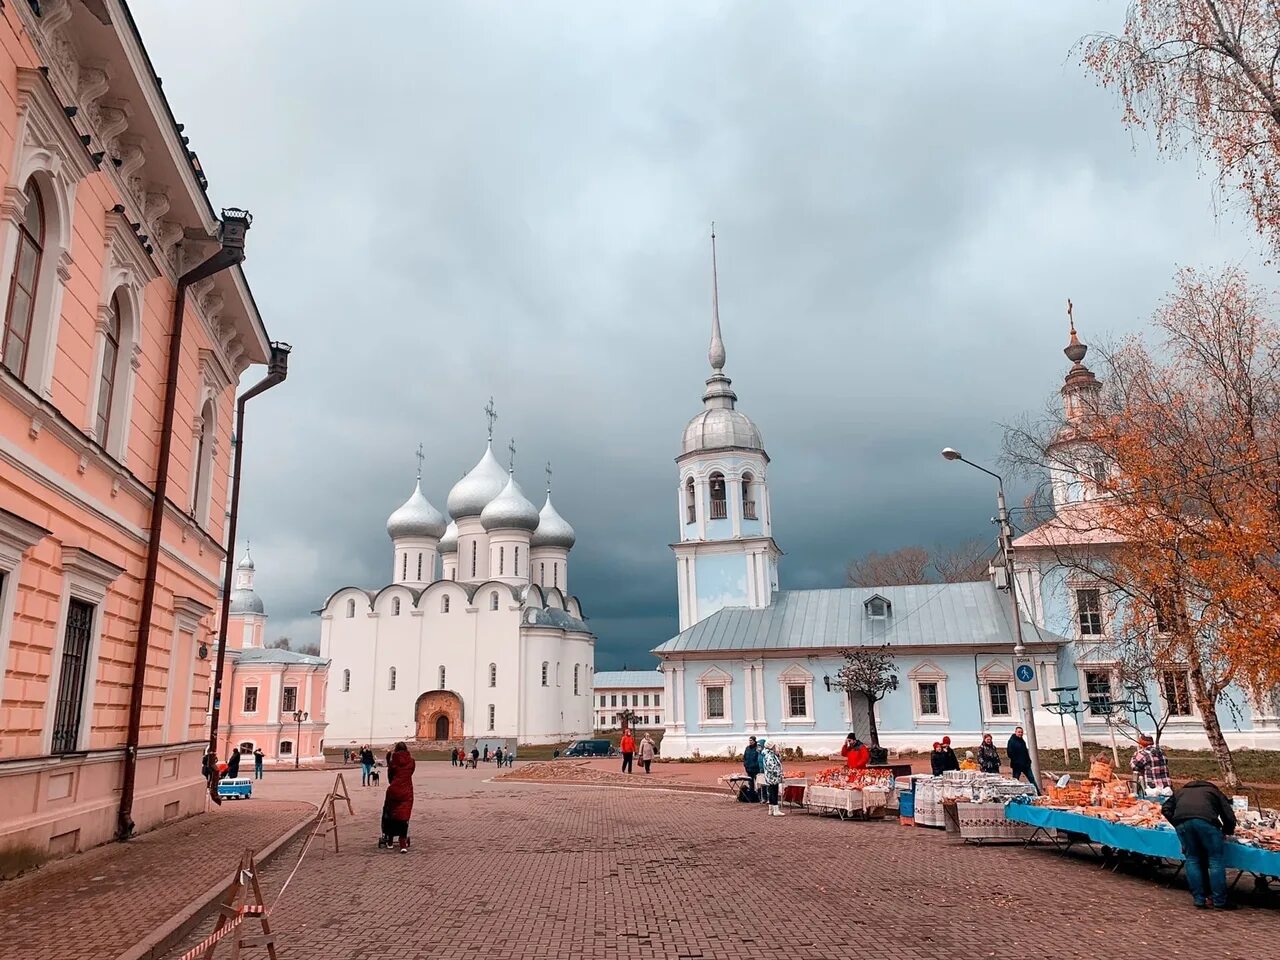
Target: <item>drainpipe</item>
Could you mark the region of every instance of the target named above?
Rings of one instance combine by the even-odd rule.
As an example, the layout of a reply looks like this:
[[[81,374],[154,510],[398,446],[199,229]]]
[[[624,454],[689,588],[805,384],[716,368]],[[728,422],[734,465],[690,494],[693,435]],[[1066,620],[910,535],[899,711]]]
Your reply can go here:
[[[178,279],[173,309],[156,480],[150,517],[149,537],[131,691],[121,796],[118,814],[116,839],[123,842],[132,836],[135,825],[131,815],[135,791],[142,705],[153,615],[171,456],[171,448],[181,353],[186,293],[189,286],[243,261],[245,237],[253,219],[247,211],[229,208],[223,210],[218,239],[221,246],[217,252]]]
[[[218,636],[219,640],[212,694],[211,723],[208,749],[217,756],[216,743],[219,725],[222,685],[226,656],[230,601],[234,568],[234,547],[237,528],[244,438],[244,415],[247,401],[284,381],[287,376],[288,358],[292,348],[288,343],[272,342],[267,376],[238,398],[236,412],[234,458],[230,511],[226,543],[221,609]],[[217,769],[210,772],[209,794],[216,804],[222,803],[217,791]]]

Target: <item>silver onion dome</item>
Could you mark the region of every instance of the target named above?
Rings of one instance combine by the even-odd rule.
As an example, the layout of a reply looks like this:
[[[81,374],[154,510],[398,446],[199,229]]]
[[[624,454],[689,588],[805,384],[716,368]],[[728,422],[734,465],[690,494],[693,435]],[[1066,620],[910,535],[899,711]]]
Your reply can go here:
[[[458,530],[455,522],[450,520],[440,541],[439,540],[438,548],[441,554],[449,554],[456,553],[458,548]]]
[[[702,411],[690,420],[684,431],[681,450],[682,454],[726,448],[737,448],[753,450],[763,450],[763,441],[759,430],[753,422],[742,412],[729,408],[715,408]]]
[[[448,495],[447,504],[449,515],[455,520],[479,516],[486,506],[501,493],[509,477],[493,455],[490,444],[478,464],[454,486]]]
[[[245,555],[237,566],[237,569],[251,571],[255,570],[255,564],[247,546]]]
[[[523,529],[531,532],[537,528],[540,518],[537,509],[525,496],[512,475],[498,495],[486,505],[480,515],[481,523],[486,531],[501,529]]]
[[[446,528],[445,517],[428,502],[421,490],[421,485],[419,480],[411,497],[388,518],[387,531],[392,540],[408,537],[440,538]]]
[[[549,546],[571,549],[576,541],[576,535],[572,527],[558,512],[552,504],[549,492],[546,501],[539,514],[539,523],[530,541],[531,547]]]
[[[232,614],[256,614],[261,615],[265,614],[265,608],[261,599],[252,588],[237,588],[232,591],[228,612]]]

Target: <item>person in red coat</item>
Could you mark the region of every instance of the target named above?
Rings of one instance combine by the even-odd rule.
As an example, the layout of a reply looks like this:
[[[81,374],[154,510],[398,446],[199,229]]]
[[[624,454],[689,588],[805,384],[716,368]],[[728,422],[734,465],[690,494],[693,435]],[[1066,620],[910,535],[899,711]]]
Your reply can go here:
[[[387,849],[392,849],[392,840],[398,838],[400,853],[407,853],[409,848],[408,825],[412,812],[414,796],[412,778],[416,764],[405,743],[397,742],[388,758],[387,771],[388,786],[384,800],[382,820]]]
[[[868,747],[858,739],[856,733],[850,732],[840,751],[845,758],[848,769],[853,770],[865,769],[869,763],[870,756]]]
[[[622,772],[629,774],[633,772],[633,759],[635,748],[635,741],[629,729],[625,729],[622,736],[620,744],[620,750],[622,754]]]

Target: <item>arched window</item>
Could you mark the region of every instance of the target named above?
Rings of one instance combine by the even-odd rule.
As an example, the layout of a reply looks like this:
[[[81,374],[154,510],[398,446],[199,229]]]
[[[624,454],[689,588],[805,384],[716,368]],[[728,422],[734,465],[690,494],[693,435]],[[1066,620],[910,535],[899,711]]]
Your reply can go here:
[[[346,618],[354,618],[356,605],[354,599],[348,599],[346,607]]]
[[[194,468],[191,512],[202,524],[207,521],[211,486],[215,409],[212,397],[204,403],[201,410]]]
[[[548,686],[549,672],[549,662],[543,661],[541,665],[541,686],[546,687]]]
[[[695,484],[694,480],[691,476],[687,481],[685,488],[686,523],[691,524],[696,522],[696,501]]]
[[[499,594],[495,591],[490,593],[489,602],[489,608],[492,612],[498,610],[499,606]]]
[[[754,479],[752,474],[748,472],[743,475],[741,483],[743,512],[743,518],[753,520],[758,519],[757,503],[754,494]]]
[[[19,225],[16,253],[8,298],[2,358],[4,366],[21,379],[25,377],[26,365],[30,351],[38,275],[45,242],[45,215],[44,202],[36,183],[34,179],[28,181],[24,191],[25,201],[23,217]]]
[[[496,709],[494,704],[488,704],[488,730],[492,732],[495,728],[495,719]]]
[[[519,576],[519,569],[520,549],[518,545],[514,547],[513,568],[513,575]]]
[[[438,688],[442,690],[446,689],[446,669],[442,664],[438,669]]]
[[[504,575],[505,571],[505,548],[501,546],[499,548],[499,576]]]
[[[112,295],[108,308],[107,319],[103,336],[103,348],[101,362],[101,371],[98,388],[97,411],[95,422],[95,437],[100,445],[106,446],[111,422],[112,408],[115,391],[121,331],[121,306],[118,292]]]
[[[450,597],[446,595],[442,597],[441,606],[441,613],[450,613]]]
[[[399,616],[401,612],[401,601],[399,597],[393,597],[392,602],[392,616]]]
[[[545,586],[545,562],[539,562],[539,583],[541,586]]]
[[[351,677],[351,673],[350,669],[344,669],[342,676],[342,686],[341,688],[342,692],[350,692]]]
[[[561,687],[561,665],[559,661],[557,661],[555,667],[555,682],[557,687]]]
[[[396,685],[397,673],[396,668],[393,666],[389,668],[388,683],[388,690],[392,691],[396,690]]]
[[[710,519],[727,519],[727,491],[724,477],[720,472],[712,473],[709,480],[710,496]]]
[[[279,750],[279,754],[283,756],[293,755],[293,745],[291,741],[287,740],[280,741]]]
[[[471,544],[471,576],[474,580],[476,576],[477,566],[477,546],[476,541],[473,540]]]
[[[403,581],[407,580],[407,568],[408,556],[405,552],[402,556],[402,565],[401,580]]]
[[[559,564],[553,561],[553,586],[558,588],[558,576]]]
[[[254,744],[252,741],[245,741],[240,743],[239,748],[239,752],[243,755],[253,754]]]
[[[423,575],[423,555],[420,551],[417,555],[417,580],[421,583]]]
[[[489,679],[488,683],[489,687],[496,687],[497,673],[497,668],[495,663],[489,663],[489,671],[488,675]]]
[[[575,696],[579,695],[579,672],[580,668],[578,664],[575,664],[573,671],[573,693]]]

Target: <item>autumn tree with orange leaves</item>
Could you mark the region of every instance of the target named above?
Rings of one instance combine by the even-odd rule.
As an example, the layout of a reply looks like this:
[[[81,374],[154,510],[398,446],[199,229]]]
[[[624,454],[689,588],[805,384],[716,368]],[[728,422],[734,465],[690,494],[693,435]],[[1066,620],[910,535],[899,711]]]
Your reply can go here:
[[[1259,230],[1274,253],[1280,253],[1280,24],[1280,5],[1273,0],[1134,0],[1129,5],[1122,33],[1089,36],[1078,46],[1084,63],[1104,85],[1119,92],[1128,125],[1152,128],[1162,149],[1175,150],[1190,146],[1218,164],[1220,185],[1242,189]]]
[[[1111,639],[1135,658],[1155,665],[1152,688],[1167,696],[1179,694],[1167,686],[1171,677],[1183,676],[1224,777],[1232,787],[1238,784],[1218,713],[1233,706],[1232,692],[1243,690],[1257,704],[1280,686],[1280,401],[1280,331],[1268,298],[1235,269],[1214,276],[1184,269],[1152,320],[1154,338],[1132,337],[1104,356],[1098,366],[1099,383],[1079,362],[1072,373],[1083,386],[1056,414],[1006,431],[1006,457],[1013,465],[1039,473],[1045,481],[1038,503],[1051,504],[1050,487],[1056,483],[1059,495],[1054,515],[1020,542],[1047,551],[1075,577],[1104,585],[1109,602]],[[1075,492],[1064,506],[1064,491]]]

